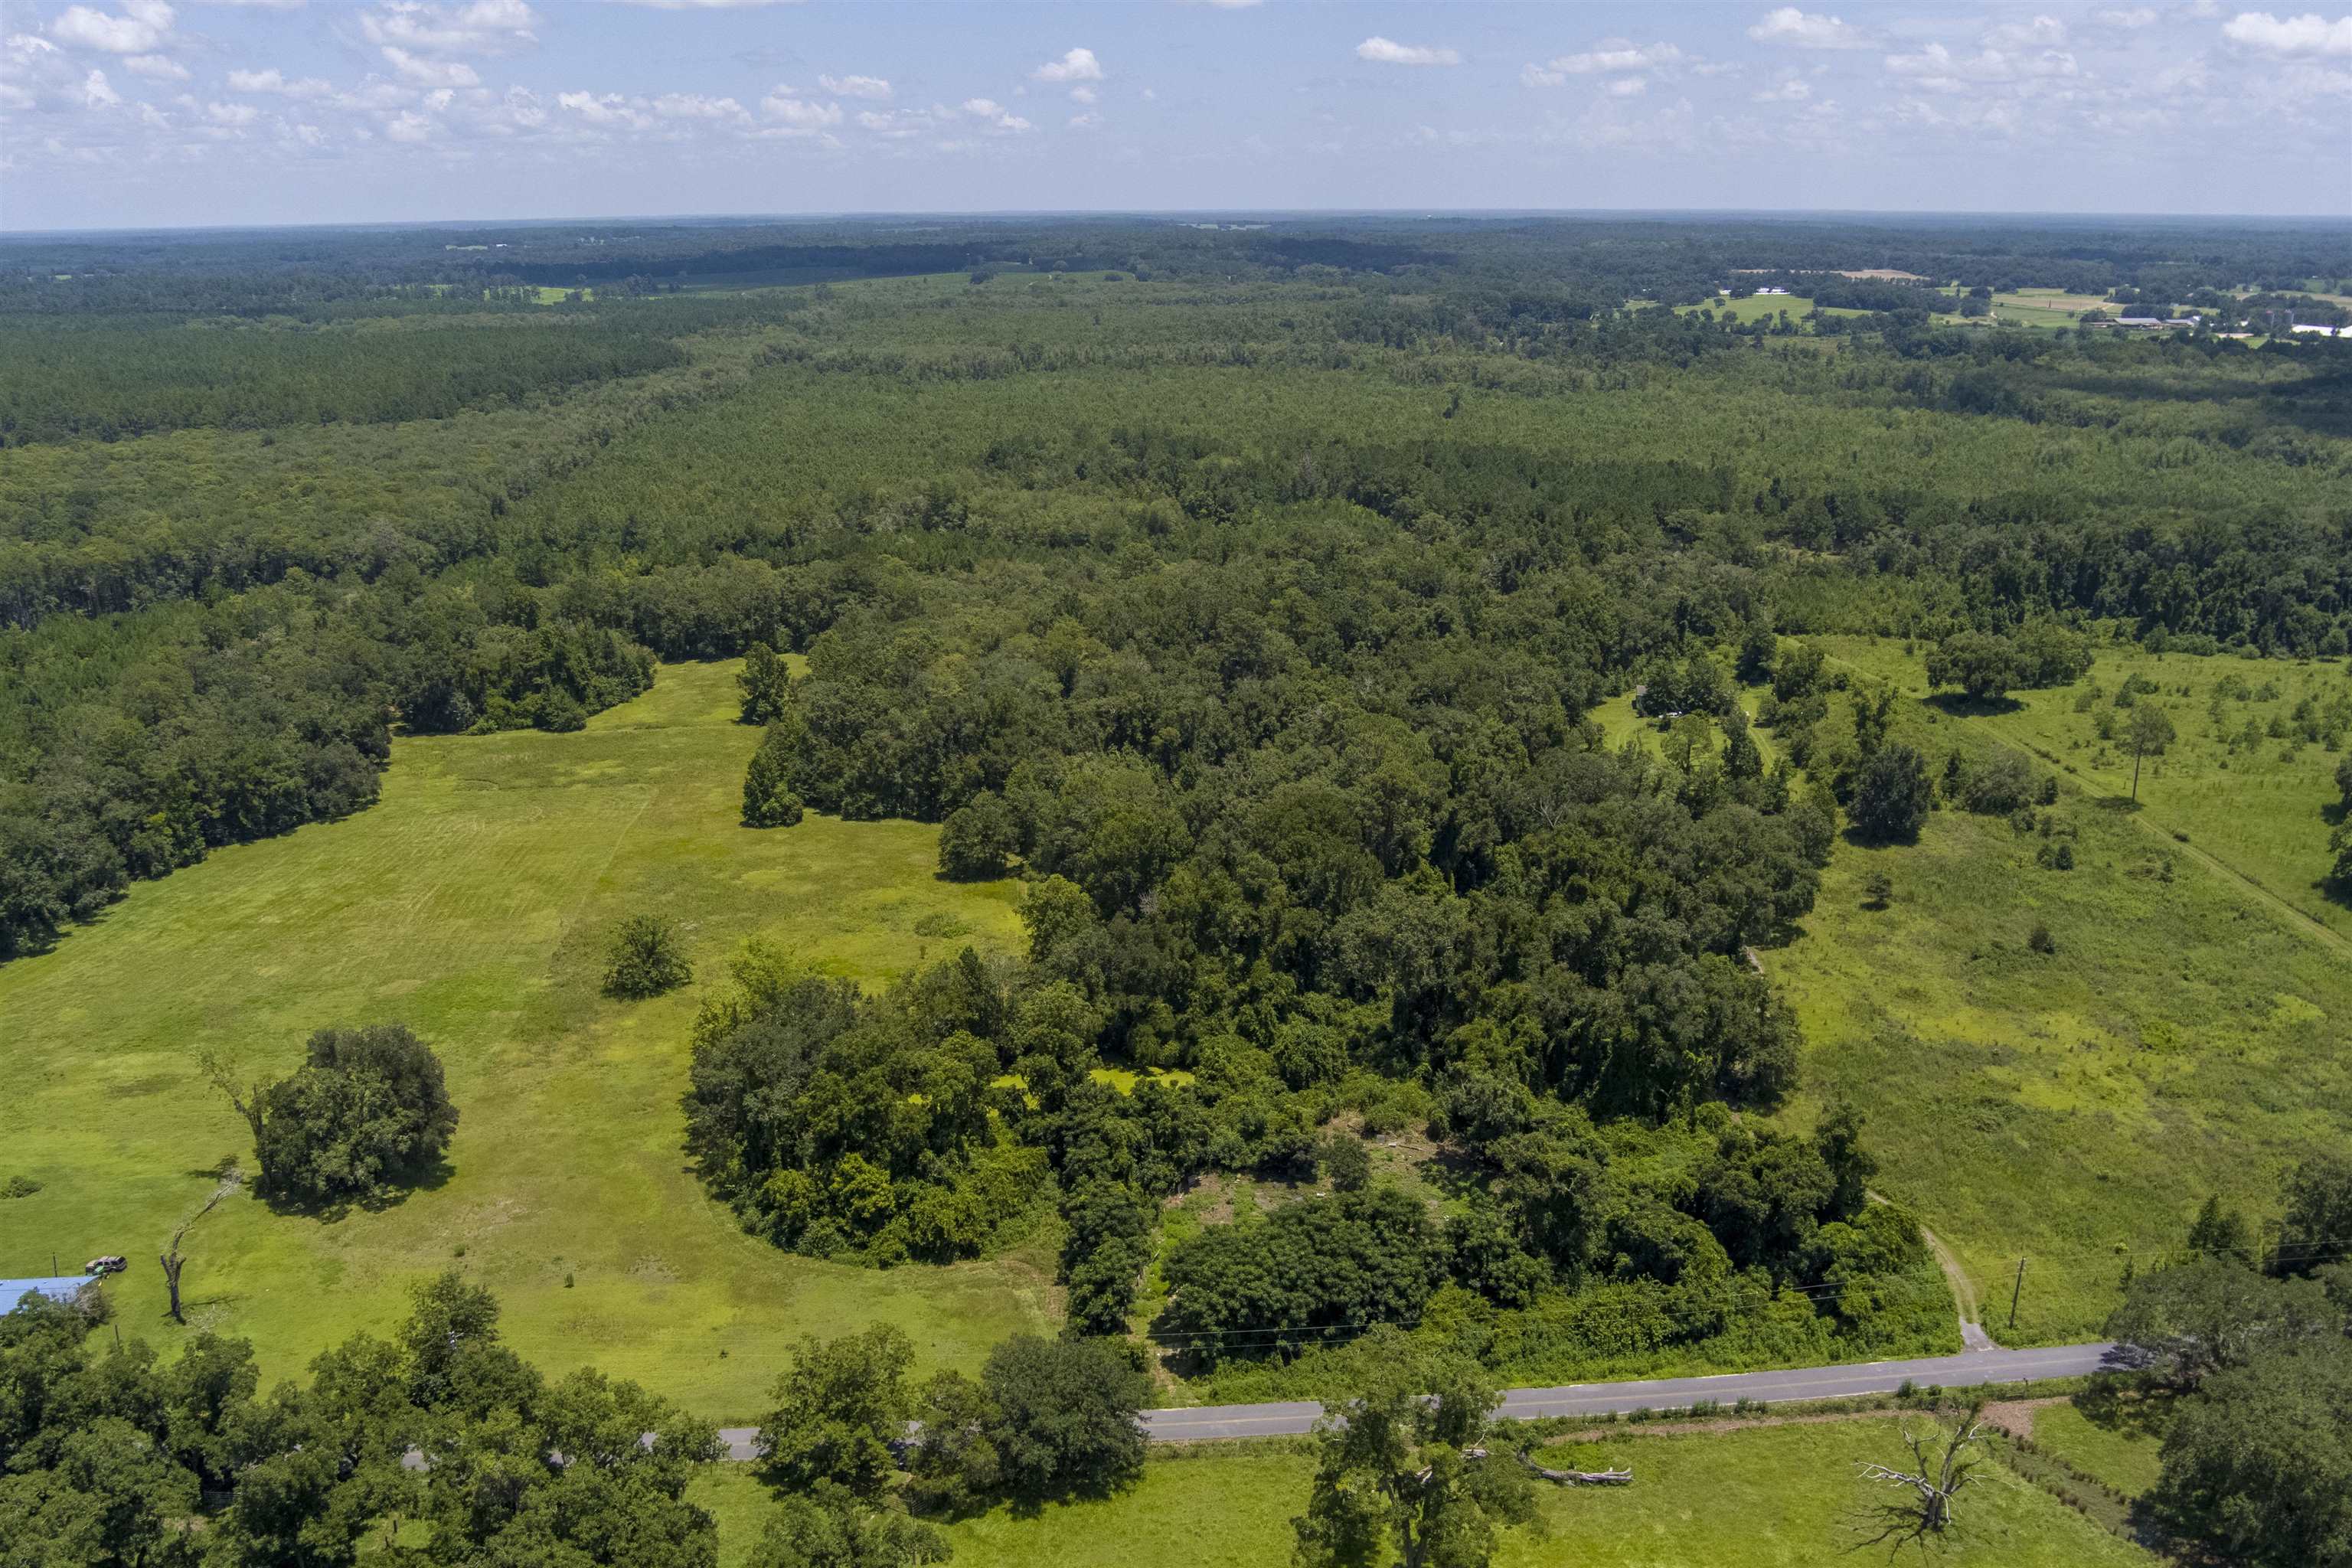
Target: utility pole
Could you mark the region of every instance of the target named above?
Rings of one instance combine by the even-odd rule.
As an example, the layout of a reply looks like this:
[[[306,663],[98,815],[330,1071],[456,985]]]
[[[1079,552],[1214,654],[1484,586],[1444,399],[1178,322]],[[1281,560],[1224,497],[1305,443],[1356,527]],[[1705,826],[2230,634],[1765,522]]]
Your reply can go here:
[[[2026,1264],[2026,1258],[2020,1257],[2013,1288],[2012,1301],[2008,1321],[2008,1329],[2014,1330],[2017,1311]]]

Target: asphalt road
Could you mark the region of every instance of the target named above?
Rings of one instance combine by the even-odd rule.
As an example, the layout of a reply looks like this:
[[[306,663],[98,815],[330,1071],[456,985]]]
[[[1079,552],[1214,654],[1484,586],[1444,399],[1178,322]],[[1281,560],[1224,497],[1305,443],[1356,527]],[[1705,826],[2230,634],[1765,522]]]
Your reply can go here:
[[[1513,1390],[1505,1394],[1499,1415],[1513,1419],[1625,1413],[1643,1409],[1685,1408],[1700,1400],[1716,1400],[1727,1407],[1742,1398],[1769,1404],[1894,1393],[1906,1382],[1952,1388],[2084,1375],[2098,1370],[2113,1346],[2102,1343],[2026,1350],[1983,1349],[1956,1355],[1807,1369]],[[1162,1442],[1293,1435],[1309,1432],[1323,1408],[1313,1401],[1146,1411],[1141,1417],[1149,1438]],[[732,1459],[751,1459],[755,1427],[721,1429]]]

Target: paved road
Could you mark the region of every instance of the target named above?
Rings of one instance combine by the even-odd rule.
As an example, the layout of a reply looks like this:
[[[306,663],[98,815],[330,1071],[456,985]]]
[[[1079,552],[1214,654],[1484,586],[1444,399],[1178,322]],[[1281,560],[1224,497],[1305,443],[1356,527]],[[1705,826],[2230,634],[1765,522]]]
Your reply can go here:
[[[1807,1369],[1513,1390],[1504,1395],[1500,1415],[1514,1419],[1626,1413],[1642,1409],[1686,1407],[1698,1400],[1715,1400],[1727,1406],[1742,1398],[1769,1404],[1893,1393],[1905,1382],[1955,1387],[2084,1375],[2098,1370],[2113,1347],[2105,1342],[2030,1350],[1980,1350],[1957,1355]],[[1142,1418],[1149,1438],[1162,1442],[1304,1434],[1323,1412],[1314,1401],[1145,1411]],[[751,1459],[755,1427],[722,1429],[732,1459]]]

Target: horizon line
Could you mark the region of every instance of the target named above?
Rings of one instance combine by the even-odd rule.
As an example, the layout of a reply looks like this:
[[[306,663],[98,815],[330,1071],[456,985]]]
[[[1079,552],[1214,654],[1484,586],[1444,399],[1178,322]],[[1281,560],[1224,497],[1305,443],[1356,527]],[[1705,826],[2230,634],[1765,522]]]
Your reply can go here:
[[[0,242],[89,236],[187,235],[385,229],[474,228],[629,223],[667,225],[875,222],[932,219],[967,222],[1234,217],[1307,220],[1380,218],[1608,219],[1640,218],[1759,218],[1797,221],[1843,218],[1890,220],[1995,219],[2069,222],[2135,221],[2214,225],[2252,223],[2352,226],[2352,214],[2216,214],[2074,209],[1912,209],[1850,207],[1456,207],[1409,206],[1087,208],[847,209],[793,212],[702,212],[495,217],[380,218],[337,221],[15,228],[0,224]]]

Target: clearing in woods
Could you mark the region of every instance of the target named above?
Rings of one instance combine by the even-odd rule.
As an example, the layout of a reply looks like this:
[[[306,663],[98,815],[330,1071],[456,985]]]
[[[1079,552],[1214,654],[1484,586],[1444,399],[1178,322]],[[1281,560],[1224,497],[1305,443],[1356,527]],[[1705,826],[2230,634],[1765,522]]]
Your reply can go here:
[[[2352,1142],[2352,1064],[2341,1048],[2352,1013],[2347,913],[2312,889],[2336,753],[2268,737],[2268,720],[2352,689],[2340,665],[2217,658],[2101,658],[2080,688],[2017,694],[2015,707],[1983,715],[1928,703],[1921,662],[1893,643],[1826,638],[1835,667],[1895,679],[1907,697],[1897,729],[1939,772],[1951,752],[1979,759],[2012,744],[2057,759],[2063,798],[2025,832],[2002,816],[1937,810],[1914,847],[1839,844],[1801,939],[1763,957],[1806,1028],[1806,1093],[1788,1114],[1804,1120],[1833,1093],[1850,1096],[1868,1116],[1880,1189],[1916,1210],[1963,1264],[1991,1335],[2006,1343],[2053,1342],[2096,1334],[2129,1267],[2144,1269],[2179,1243],[2200,1201],[2214,1193],[2260,1216],[2274,1210],[2281,1177],[2303,1155]],[[2140,811],[2128,808],[2129,762],[2096,738],[2098,705],[2075,706],[2093,686],[2110,702],[2125,674],[2144,668],[2169,692],[2137,696],[2170,704],[2180,738],[2168,758],[2143,770]],[[2251,721],[2266,732],[2261,745],[2232,752],[2208,731],[2241,736]],[[1864,882],[1878,871],[1894,884],[1887,908],[1871,908]],[[2015,1331],[2006,1327],[2019,1257],[2028,1260]],[[2063,839],[2074,868],[2046,867],[2044,850]],[[2054,952],[2030,944],[2035,926],[2047,928]]]
[[[385,1209],[321,1221],[238,1196],[203,1222],[187,1243],[191,1325],[252,1338],[270,1382],[362,1327],[381,1331],[404,1316],[408,1284],[454,1264],[499,1290],[514,1347],[553,1374],[590,1363],[718,1416],[751,1416],[793,1338],[894,1321],[910,1332],[924,1367],[972,1366],[997,1340],[1055,1321],[1050,1256],[1036,1242],[1009,1257],[940,1268],[865,1270],[793,1257],[743,1234],[687,1170],[680,1148],[688,1021],[741,938],[761,932],[829,970],[872,984],[969,944],[1002,952],[1018,938],[1017,883],[951,884],[934,877],[936,828],[908,822],[846,823],[812,814],[800,826],[761,832],[739,826],[741,772],[758,732],[734,723],[736,664],[665,666],[653,691],[594,718],[582,733],[400,739],[380,805],[352,818],[228,849],[132,895],[52,952],[0,967],[0,1037],[7,1039],[16,1128],[7,1166],[45,1184],[8,1205],[5,1269],[31,1274],[118,1252],[131,1265],[110,1288],[130,1332],[170,1341],[154,1255],[174,1222],[203,1200],[223,1159],[251,1160],[247,1131],[197,1070],[200,1051],[219,1049],[249,1072],[291,1070],[311,1029],[373,1021],[404,1021],[440,1049],[462,1117],[444,1177]],[[698,972],[693,985],[649,1003],[618,1004],[598,994],[607,931],[639,910],[678,921]]]

